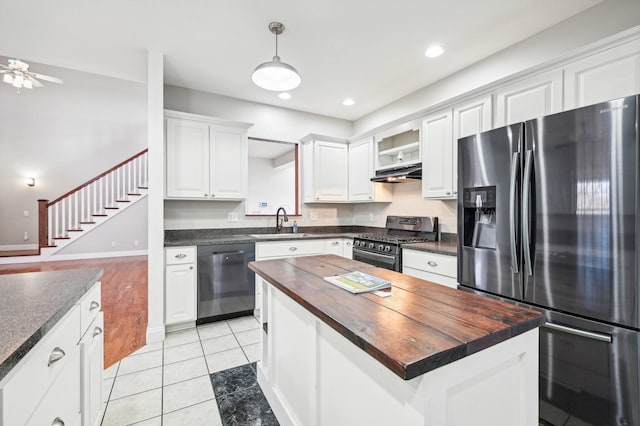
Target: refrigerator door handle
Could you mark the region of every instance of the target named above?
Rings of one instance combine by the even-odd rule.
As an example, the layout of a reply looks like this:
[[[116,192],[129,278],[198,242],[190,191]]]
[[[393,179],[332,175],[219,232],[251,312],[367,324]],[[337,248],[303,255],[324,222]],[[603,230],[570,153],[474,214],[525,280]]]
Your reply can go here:
[[[509,210],[510,232],[511,263],[513,273],[515,274],[519,273],[519,264],[517,256],[516,225],[516,194],[517,174],[519,170],[519,153],[515,151],[512,155],[510,175],[510,187]]]
[[[608,343],[612,343],[612,336],[607,334],[597,333],[565,326],[553,323],[546,322],[542,327],[552,330],[563,332],[574,335]]]
[[[527,150],[526,155],[525,168],[523,181],[522,212],[522,236],[524,255],[524,262],[528,276],[533,275],[532,263],[530,247],[530,202],[531,176],[533,165],[533,150]]]

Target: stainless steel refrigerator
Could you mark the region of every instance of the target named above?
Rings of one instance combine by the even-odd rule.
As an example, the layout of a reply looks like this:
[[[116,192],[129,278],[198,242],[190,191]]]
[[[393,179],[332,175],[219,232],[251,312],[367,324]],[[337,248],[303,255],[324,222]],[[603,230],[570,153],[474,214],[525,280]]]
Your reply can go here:
[[[539,387],[541,424],[565,425],[577,420],[594,425],[640,425],[640,379],[639,220],[637,215],[639,182],[639,97],[633,96],[548,116],[463,138],[458,141],[458,279],[461,289],[514,301],[544,312],[548,323],[540,330],[540,378]]]

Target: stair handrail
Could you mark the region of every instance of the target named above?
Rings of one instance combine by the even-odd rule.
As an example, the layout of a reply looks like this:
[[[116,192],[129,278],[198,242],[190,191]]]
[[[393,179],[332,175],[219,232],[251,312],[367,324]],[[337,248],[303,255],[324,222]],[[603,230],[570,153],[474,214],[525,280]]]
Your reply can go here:
[[[56,214],[49,211],[49,208],[64,200],[73,196],[85,188],[89,191],[91,191],[90,185],[97,182],[115,172],[119,174],[119,169],[133,162],[140,157],[148,153],[148,148],[145,149],[121,162],[102,173],[98,175],[69,191],[63,195],[50,202],[45,199],[38,199],[38,237],[39,249],[53,245],[53,239],[58,237],[49,234],[51,230],[49,228],[50,214]],[[79,195],[75,195],[76,203]],[[144,188],[144,186],[140,186],[137,188]],[[139,195],[137,194],[129,194],[132,195]],[[71,198],[69,202],[73,201]],[[117,199],[113,201],[119,201]],[[144,164],[146,165],[146,160]]]
[[[97,176],[93,178],[73,189],[63,195],[52,201],[47,203],[47,207],[48,207],[71,195],[76,192],[107,175],[117,169],[123,166],[141,156],[148,152],[148,147],[142,151],[125,160],[113,167]]]

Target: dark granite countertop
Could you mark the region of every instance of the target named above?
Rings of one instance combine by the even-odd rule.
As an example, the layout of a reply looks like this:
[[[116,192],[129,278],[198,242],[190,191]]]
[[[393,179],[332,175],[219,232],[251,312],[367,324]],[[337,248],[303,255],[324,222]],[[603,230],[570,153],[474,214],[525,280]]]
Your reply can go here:
[[[103,270],[99,268],[67,270],[0,275],[0,380],[41,340],[44,335],[55,326],[58,322],[82,297],[102,275]]]
[[[262,242],[319,239],[342,238],[352,239],[360,234],[383,233],[387,232],[385,228],[346,225],[344,226],[333,226],[299,227],[299,234],[291,234],[291,228],[286,228],[281,235],[290,235],[290,238],[283,236],[270,238],[266,236],[257,238],[252,235],[261,234],[270,234],[274,232],[274,228],[231,228],[209,229],[175,230],[166,230],[164,247],[194,246],[218,244],[229,244],[251,242]],[[442,233],[442,239],[449,241],[453,238],[453,242],[435,242],[431,249],[426,249],[415,248],[419,250],[430,251],[437,253],[456,254],[455,234]],[[453,253],[449,248],[453,246]]]
[[[457,243],[453,242],[443,242],[439,241],[437,242],[411,243],[403,244],[400,246],[404,249],[409,249],[414,250],[434,253],[455,256],[457,256]]]
[[[539,312],[512,304],[450,288],[385,269],[333,255],[323,255],[251,262],[250,268],[272,285],[290,297],[311,313],[373,357],[401,378],[408,380],[505,341],[513,337],[538,327],[544,323],[544,316]],[[342,274],[354,270],[359,270],[392,281],[391,297],[383,298],[367,293],[354,295],[325,281],[324,276]]]

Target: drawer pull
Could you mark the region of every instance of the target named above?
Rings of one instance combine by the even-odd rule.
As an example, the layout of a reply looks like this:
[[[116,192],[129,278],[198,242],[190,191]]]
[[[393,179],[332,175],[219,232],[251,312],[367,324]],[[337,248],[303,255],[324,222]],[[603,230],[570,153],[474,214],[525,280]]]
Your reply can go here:
[[[94,328],[93,337],[95,337],[103,333],[103,329],[99,327],[96,327]]]
[[[290,246],[289,251],[296,251],[297,249],[297,247],[291,247]]]
[[[51,353],[49,357],[48,366],[50,366],[61,359],[66,355],[64,351],[59,347],[56,347]]]
[[[190,266],[189,269],[192,270],[195,268],[192,266]]]
[[[90,305],[89,310],[92,311],[100,307],[100,304],[96,301],[92,301]]]
[[[339,242],[335,241],[337,242],[332,242],[332,246],[338,246],[339,244]]]
[[[183,253],[181,253],[176,255],[175,254],[175,258],[179,259],[183,259],[183,258],[187,257],[187,255]]]
[[[56,417],[53,422],[52,425],[53,426],[65,426],[65,422],[59,417]]]
[[[428,261],[427,264],[428,265],[432,267],[436,267],[439,265],[436,262],[432,261]]]

